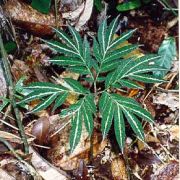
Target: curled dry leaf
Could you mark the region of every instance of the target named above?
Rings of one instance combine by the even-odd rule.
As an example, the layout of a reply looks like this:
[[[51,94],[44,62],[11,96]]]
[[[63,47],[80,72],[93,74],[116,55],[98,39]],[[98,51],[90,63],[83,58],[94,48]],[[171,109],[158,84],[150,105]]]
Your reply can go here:
[[[19,0],[10,0],[6,2],[3,8],[6,14],[12,19],[14,23],[22,28],[31,32],[37,35],[43,36],[46,35],[50,35],[52,34],[52,30],[51,26],[55,26],[56,25],[55,20],[55,16],[51,13],[50,13],[47,15],[43,14],[32,8],[32,7],[25,3]],[[60,20],[58,20],[59,24],[58,23],[58,27],[60,23]]]
[[[50,121],[49,123],[49,118],[46,117],[42,117],[38,119],[34,125],[32,129],[32,136],[33,134],[36,138],[36,141],[37,143],[42,145],[42,144],[46,143],[49,131]]]
[[[78,21],[75,26],[76,29],[79,30],[83,27],[82,26],[86,24],[86,23],[90,18],[92,12],[93,4],[93,0],[85,0],[85,4],[83,12],[81,14],[81,16],[80,16]]]

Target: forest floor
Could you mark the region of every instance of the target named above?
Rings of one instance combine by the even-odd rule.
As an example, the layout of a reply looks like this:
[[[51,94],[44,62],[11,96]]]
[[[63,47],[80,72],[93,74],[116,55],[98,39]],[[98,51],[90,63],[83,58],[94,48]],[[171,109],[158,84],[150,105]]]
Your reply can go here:
[[[49,180],[54,179],[61,180],[65,179],[86,180],[92,179],[103,180],[125,180],[129,179],[136,180],[179,180],[179,162],[179,80],[178,33],[178,16],[171,10],[166,10],[162,0],[151,1],[147,4],[142,3],[141,7],[135,9],[119,12],[116,8],[118,1],[98,1],[100,4],[93,5],[93,0],[57,1],[57,8],[55,8],[55,1],[52,1],[50,11],[46,14],[41,13],[31,7],[29,0],[8,0],[0,3],[0,27],[1,33],[10,64],[10,68],[14,85],[16,84],[17,98],[21,98],[21,82],[26,84],[37,81],[42,82],[54,82],[57,77],[61,78],[68,77],[78,79],[79,75],[50,64],[47,60],[52,57],[53,53],[42,40],[56,38],[51,27],[60,27],[67,32],[67,24],[70,24],[78,30],[83,37],[86,34],[92,45],[92,38],[97,32],[99,26],[103,20],[107,17],[109,22],[119,15],[119,23],[117,32],[117,36],[130,29],[137,29],[133,36],[124,44],[134,43],[142,45],[132,54],[139,55],[151,53],[158,53],[162,51],[166,53],[165,58],[164,65],[169,64],[168,72],[164,76],[165,83],[141,85],[145,87],[144,90],[132,89],[128,88],[124,95],[133,98],[144,106],[152,115],[155,123],[153,125],[143,122],[146,144],[137,139],[130,127],[126,124],[126,141],[123,155],[120,151],[112,128],[106,139],[103,142],[99,123],[95,124],[93,148],[93,159],[89,162],[90,142],[87,133],[83,128],[81,140],[76,149],[73,153],[69,154],[69,137],[70,127],[66,119],[60,119],[59,114],[61,109],[52,112],[50,107],[37,113],[29,114],[27,112],[37,105],[39,101],[33,101],[25,107],[20,107],[18,111],[23,124],[29,147],[29,154],[24,153],[23,143],[19,135],[16,123],[16,117],[9,99],[10,93],[8,89],[7,80],[3,72],[3,65],[0,57],[0,160],[0,179],[5,180],[17,179],[21,180],[38,179],[42,179]],[[66,101],[62,108],[67,107],[76,102],[78,97],[72,93]],[[173,8],[177,8],[176,0],[168,1]]]

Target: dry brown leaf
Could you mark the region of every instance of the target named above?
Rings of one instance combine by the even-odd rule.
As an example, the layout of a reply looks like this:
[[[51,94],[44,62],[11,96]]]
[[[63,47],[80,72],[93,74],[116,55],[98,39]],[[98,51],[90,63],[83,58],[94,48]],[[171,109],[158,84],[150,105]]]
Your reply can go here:
[[[79,159],[83,159],[85,162],[86,163],[88,162],[90,147],[90,139],[88,134],[84,126],[83,128],[81,138],[79,143],[73,153],[69,154],[70,150],[69,143],[69,138],[70,126],[67,126],[59,135],[59,140],[58,142],[56,138],[53,146],[48,152],[48,157],[51,161],[54,164],[59,167],[60,167],[65,170],[73,170],[77,168],[79,163]],[[94,138],[94,156],[95,156],[101,152],[105,147],[107,143],[107,141],[106,140],[102,142],[101,141],[101,133],[96,131],[95,129]]]
[[[148,142],[156,143],[160,143],[159,139],[158,139],[155,137],[149,134],[148,133],[145,137],[145,142],[150,143]],[[143,150],[145,147],[144,143],[142,141],[138,140],[138,147],[139,151]]]
[[[80,31],[79,30],[83,27],[82,26],[86,24],[86,22],[90,19],[93,7],[93,0],[85,0],[85,3],[83,11],[80,16],[78,20],[78,21],[75,26],[76,30]]]
[[[112,160],[111,167],[112,175],[114,179],[115,180],[122,180],[120,179],[124,180],[128,180],[127,172],[126,171],[125,163],[123,159],[119,157],[116,157],[116,158]]]
[[[38,154],[31,146],[30,148],[30,153],[32,153],[32,158],[31,160],[32,164],[35,168],[37,172],[41,175],[44,180],[56,180],[54,179],[61,180],[65,180],[69,179],[66,173],[60,170],[59,170],[52,165],[40,156]]]
[[[62,18],[73,20],[76,20],[81,14],[84,8],[84,3],[82,3],[76,10],[68,12],[62,13]]]
[[[29,5],[19,0],[8,0],[5,4],[3,8],[6,14],[12,19],[14,23],[24,29],[33,33],[37,35],[43,36],[44,35],[50,35],[52,34],[52,30],[51,26],[55,26],[56,25],[55,20],[55,15],[51,13],[47,14],[43,14],[34,9]],[[60,22],[60,18],[58,21],[58,25],[59,27],[61,20]]]
[[[18,60],[17,59],[12,62],[14,62],[11,68],[12,73],[13,75],[16,79],[17,80],[21,78],[23,76],[29,77],[31,72],[32,72],[28,66],[26,65],[24,61]]]
[[[158,104],[166,105],[167,106],[173,111],[177,110],[178,108],[179,110],[179,94],[177,93],[170,93],[172,92],[166,93],[164,93],[160,92],[162,93],[157,93],[157,94],[153,96],[153,103]]]
[[[3,180],[15,180],[15,178],[11,176],[4,170],[0,168],[0,179]]]
[[[175,161],[172,161],[168,163],[161,166],[152,178],[154,180],[174,180],[174,179],[179,173],[179,163]]]

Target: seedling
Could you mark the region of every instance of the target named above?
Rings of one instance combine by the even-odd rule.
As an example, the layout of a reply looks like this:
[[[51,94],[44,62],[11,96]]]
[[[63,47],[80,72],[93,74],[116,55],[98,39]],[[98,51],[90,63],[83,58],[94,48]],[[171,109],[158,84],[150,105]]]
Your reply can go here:
[[[73,72],[80,74],[80,78],[76,80],[69,78],[64,78],[64,85],[60,85],[48,82],[35,82],[24,88],[32,91],[31,93],[24,98],[20,103],[26,103],[39,98],[41,101],[31,112],[31,113],[43,110],[53,103],[54,103],[53,110],[60,107],[63,104],[70,93],[75,93],[79,96],[77,103],[70,105],[67,109],[63,109],[60,114],[61,118],[69,116],[71,120],[70,145],[71,152],[75,149],[80,140],[83,123],[84,123],[90,137],[92,135],[94,126],[94,118],[100,111],[101,119],[101,128],[103,140],[105,139],[111,127],[113,120],[114,122],[114,129],[117,141],[122,152],[124,148],[126,135],[125,134],[125,120],[127,120],[135,134],[140,140],[144,141],[144,133],[143,128],[139,119],[140,118],[150,123],[153,123],[153,119],[150,113],[143,108],[132,98],[125,97],[114,92],[118,91],[125,87],[135,89],[143,89],[136,81],[147,83],[160,83],[164,81],[154,76],[153,77],[152,72],[166,69],[156,66],[156,62],[160,57],[157,55],[152,54],[137,58],[133,57],[128,59],[123,58],[138,47],[138,45],[127,45],[120,48],[116,48],[121,44],[130,38],[135,30],[130,30],[122,34],[114,40],[114,36],[118,23],[118,18],[116,18],[107,27],[107,20],[103,21],[98,30],[97,37],[93,39],[93,51],[92,53],[86,35],[82,41],[80,34],[75,29],[70,26],[68,26],[71,37],[63,31],[55,29],[56,34],[61,40],[61,42],[53,41],[45,41],[51,49],[57,51],[59,55],[51,59],[50,62]],[[92,86],[89,90],[81,84],[82,79],[87,81]]]

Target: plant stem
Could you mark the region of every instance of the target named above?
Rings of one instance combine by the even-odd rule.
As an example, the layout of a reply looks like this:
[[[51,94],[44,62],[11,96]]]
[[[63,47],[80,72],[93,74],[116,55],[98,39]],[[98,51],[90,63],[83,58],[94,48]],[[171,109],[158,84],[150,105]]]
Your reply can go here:
[[[2,57],[3,64],[4,68],[7,81],[7,83],[9,87],[9,96],[11,101],[10,102],[14,111],[16,119],[16,120],[21,137],[24,145],[24,149],[26,154],[30,153],[29,152],[29,149],[27,139],[25,134],[24,127],[21,120],[19,111],[17,107],[15,98],[14,93],[15,95],[15,89],[14,87],[11,73],[9,63],[6,52],[5,51],[2,38],[1,33],[0,35],[0,46]]]

